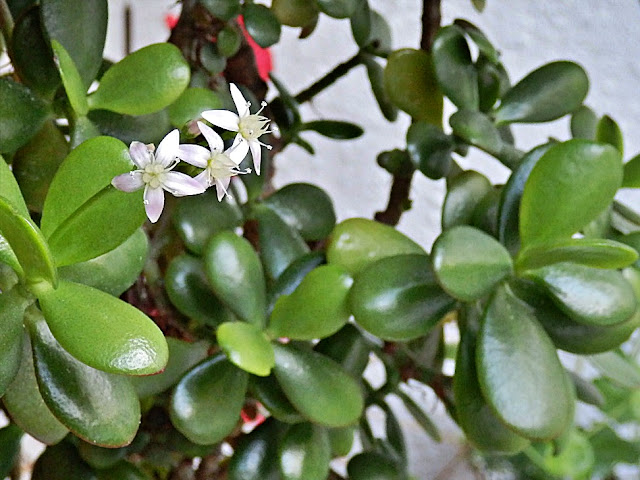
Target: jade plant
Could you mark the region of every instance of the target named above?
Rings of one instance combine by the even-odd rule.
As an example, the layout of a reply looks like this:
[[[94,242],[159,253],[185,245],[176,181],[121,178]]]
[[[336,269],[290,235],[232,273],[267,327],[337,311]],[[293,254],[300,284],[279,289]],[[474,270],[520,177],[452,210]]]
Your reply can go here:
[[[423,0],[421,48],[393,50],[387,21],[365,0],[185,0],[168,42],[146,46],[113,63],[103,59],[108,0],[0,0],[1,44],[10,61],[0,80],[0,393],[8,425],[0,430],[0,477],[19,478],[20,439],[27,433],[47,446],[33,468],[32,479],[398,480],[423,477],[408,466],[407,448],[392,399],[401,401],[420,427],[437,442],[441,437],[427,410],[410,395],[409,382],[433,390],[472,447],[475,469],[508,469],[515,478],[610,478],[616,465],[640,461],[640,439],[621,435],[621,426],[639,423],[640,343],[633,334],[640,323],[640,215],[615,199],[620,188],[640,188],[640,156],[624,162],[622,134],[615,121],[584,106],[590,81],[582,66],[565,60],[548,63],[519,79],[511,80],[497,50],[482,30],[464,20],[441,26],[439,0]],[[329,194],[309,182],[273,187],[277,159],[293,144],[314,153],[309,130],[341,142],[361,136],[361,126],[333,119],[307,120],[298,107],[326,89],[342,94],[335,80],[355,68],[365,68],[382,116],[392,123],[402,114],[412,117],[402,148],[370,156],[393,177],[388,206],[373,219],[350,218],[338,223]],[[256,61],[280,38],[282,26],[299,29],[302,43],[322,16],[348,20],[358,52],[298,95],[288,92],[286,78],[267,77]],[[447,192],[441,212],[442,232],[433,245],[418,244],[394,228],[408,207],[413,176],[446,180]],[[552,121],[570,115],[570,130],[527,152],[517,148],[509,126]],[[484,151],[513,172],[503,186],[457,163],[473,149]],[[576,418],[576,404],[589,403],[599,415],[591,424]],[[365,370],[372,361],[384,365],[384,379],[375,383]],[[383,429],[371,427],[370,409],[383,412]],[[459,342],[446,340],[444,326],[459,331]],[[442,116],[445,96],[456,109],[448,118]],[[588,362],[599,374],[585,377],[583,366]],[[453,375],[444,366],[447,359],[456,361]],[[345,456],[346,471],[331,460]]]

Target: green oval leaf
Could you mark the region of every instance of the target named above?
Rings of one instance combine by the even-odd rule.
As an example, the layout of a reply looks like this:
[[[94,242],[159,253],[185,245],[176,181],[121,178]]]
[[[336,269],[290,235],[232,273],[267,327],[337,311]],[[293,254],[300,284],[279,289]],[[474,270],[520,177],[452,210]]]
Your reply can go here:
[[[23,345],[23,321],[24,313],[27,307],[32,301],[22,294],[19,287],[17,286],[10,290],[0,293],[0,316],[1,320],[0,339],[0,396],[2,396],[16,376],[19,370]]]
[[[640,155],[637,155],[626,163],[624,166],[624,174],[622,183],[622,187],[629,188],[640,188]]]
[[[493,155],[498,157],[503,146],[503,141],[497,128],[493,123],[488,116],[480,112],[469,110],[459,110],[450,117],[449,122],[455,135],[461,138],[467,143],[477,147]]]
[[[472,227],[458,226],[444,232],[435,242],[432,251],[432,259],[433,269],[440,284],[447,292],[455,298],[465,301],[471,301],[479,299],[492,291],[496,285],[510,275],[513,271],[512,259],[507,251],[497,240],[485,233]]]
[[[248,33],[256,42],[261,47],[266,48],[275,44],[279,41],[281,32],[281,26],[279,20],[269,8],[260,4],[249,3],[244,5],[243,14],[244,23]]]
[[[39,457],[34,466],[32,480],[97,480],[95,473],[87,464],[83,462],[76,449],[69,443],[65,442],[53,447],[47,448],[43,454]]]
[[[479,106],[478,81],[477,72],[473,63],[468,44],[461,29],[455,25],[451,25],[439,29],[433,43],[433,61],[438,83],[443,92],[458,108],[463,109],[477,110]]]
[[[364,62],[372,91],[372,92],[385,119],[392,122],[396,120],[398,116],[398,108],[392,102],[384,86],[384,68],[371,56],[364,56]],[[366,2],[361,3],[366,4]]]
[[[271,6],[272,11],[283,25],[294,27],[305,27],[313,24],[317,22],[318,14],[318,7],[315,1],[301,0],[273,0]]]
[[[290,295],[298,286],[307,274],[325,261],[324,253],[317,251],[313,251],[296,259],[278,278],[273,284],[269,291],[269,306],[268,311],[271,312],[275,303],[280,296],[285,295]]]
[[[39,292],[38,300],[51,331],[60,344],[76,358],[90,366],[108,372],[132,375],[143,375],[156,373],[165,367],[168,357],[168,348],[164,336],[160,330],[149,318],[136,308],[112,296],[88,286],[62,280],[57,288]]]
[[[222,102],[217,94],[209,89],[201,88],[186,88],[179,98],[168,107],[168,111],[171,124],[177,128],[183,128],[188,122],[200,119],[202,111],[222,108]]]
[[[60,421],[75,434],[91,443],[105,446],[116,447],[128,444],[133,440],[140,422],[140,406],[133,387],[125,377],[113,375],[96,370],[78,361],[68,353],[58,344],[41,316],[30,315],[26,324],[29,330],[33,347],[35,371],[39,387],[46,404]]]
[[[129,461],[122,461],[117,464],[109,468],[100,470],[97,472],[98,480],[150,480],[149,475]]]
[[[523,192],[520,209],[520,235],[523,246],[561,239],[568,238],[598,216],[611,202],[622,181],[622,162],[619,152],[611,146],[599,144],[584,140],[576,139],[551,146],[538,161],[531,171]]]
[[[280,444],[279,440],[282,435],[281,425],[274,419],[268,419],[248,434],[241,437],[229,462],[228,475],[230,480],[281,480],[278,465],[278,448]]]
[[[285,345],[273,344],[276,360],[274,370],[277,379],[290,402],[307,418],[316,423],[332,427],[344,426],[353,423],[360,417],[363,407],[362,394],[358,385],[337,363],[321,354],[309,350],[305,350]]]
[[[393,228],[375,221],[362,218],[352,218],[339,223],[333,230],[330,236],[326,254],[328,263],[340,265],[354,275],[368,265],[382,258],[404,254],[425,254],[424,250],[416,243]]]
[[[325,480],[329,472],[329,463],[331,459],[331,449],[328,432],[326,428],[309,423],[300,423],[289,428],[280,443],[279,454],[280,471],[284,480]]]
[[[3,76],[0,80],[0,96],[3,100],[0,104],[0,153],[12,152],[24,145],[37,133],[46,119],[49,112],[45,103],[37,97],[25,86]]]
[[[580,65],[566,61],[557,61],[545,65],[530,73],[513,87],[504,95],[498,108],[495,113],[496,122],[501,124],[516,122],[534,123],[554,120],[574,111],[580,107],[588,92],[589,84],[587,75]]]
[[[169,105],[178,99],[188,85],[190,77],[190,68],[179,50],[175,45],[167,43],[160,43],[147,46],[129,55],[114,65],[102,76],[98,89],[88,97],[89,109],[103,109],[130,115],[142,115],[155,112]]]
[[[255,375],[262,376],[268,376],[275,363],[273,349],[266,335],[253,325],[241,322],[228,322],[220,325],[216,332],[217,342],[233,364],[246,371]]]
[[[478,205],[481,201],[492,189],[491,183],[484,175],[472,170],[467,170],[456,176],[449,186],[442,208],[442,229],[446,230],[455,226],[460,225],[471,224],[474,213]]]
[[[333,335],[321,340],[314,348],[315,351],[324,355],[339,363],[341,367],[355,378],[361,377],[369,361],[369,354],[372,349],[372,345],[357,328],[353,324],[349,323]]]
[[[239,0],[203,0],[201,2],[210,13],[224,21],[228,21],[240,13],[241,8]]]
[[[599,121],[596,128],[596,135],[595,140],[599,142],[608,144],[617,149],[622,156],[624,153],[622,133],[619,126],[612,118],[605,114]]]
[[[6,478],[9,474],[18,460],[21,446],[20,443],[24,433],[20,428],[13,424],[10,424],[0,429],[0,457],[0,477]]]
[[[19,186],[12,172],[13,166],[10,168],[0,154],[0,191],[3,198],[22,216],[29,219],[29,211],[26,205]]]
[[[443,132],[441,128],[423,121],[418,121],[412,123],[407,132],[406,138],[407,142],[407,151],[414,166],[420,170],[427,177],[435,180],[444,177],[449,173],[452,163],[452,159],[451,155],[455,146],[451,137]]]
[[[527,276],[542,286],[560,309],[576,322],[588,325],[607,326],[619,324],[630,318],[634,313],[637,307],[637,303],[633,288],[618,271],[598,269],[572,263],[556,263],[526,273]]]
[[[347,296],[353,281],[352,277],[341,267],[334,265],[325,265],[316,268],[307,274],[295,291],[289,295],[281,296],[276,302],[270,318],[269,331],[274,337],[287,337],[292,339],[307,340],[327,337],[338,331],[349,319],[350,313],[347,307]]]
[[[248,374],[226,361],[222,355],[209,358],[195,367],[184,376],[175,388],[171,401],[170,409],[171,421],[176,428],[191,441],[197,444],[206,445],[213,444],[221,440],[231,432],[238,422],[243,404],[247,387]]]
[[[260,260],[248,241],[229,231],[224,231],[213,236],[206,246],[204,259],[206,275],[213,290],[228,308],[240,318],[259,327],[264,326],[266,305],[266,290],[263,272]]]
[[[331,449],[331,455],[334,456],[343,457],[348,455],[352,448],[355,440],[356,427],[352,426],[345,427],[333,428],[328,430]]]
[[[531,439],[547,439],[555,437],[565,430],[573,419],[575,399],[572,387],[568,376],[558,359],[554,346],[525,303],[515,297],[507,287],[499,287],[490,302],[484,315],[477,345],[476,363],[480,387],[484,397],[498,417],[518,434]]]
[[[354,13],[358,5],[358,0],[314,0],[320,11],[334,18],[338,18],[338,19],[351,17]]]
[[[208,282],[202,261],[187,254],[176,256],[170,263],[165,276],[165,287],[171,303],[183,314],[201,323],[215,327],[224,321],[231,321],[235,319],[233,315],[214,294]]]
[[[91,123],[92,127],[97,133],[88,138],[100,135],[115,137],[124,143],[129,145],[134,141],[139,141],[146,144],[150,143],[157,145],[164,137],[171,127],[168,110],[164,109],[157,112],[145,115],[136,116],[120,114],[106,110],[94,110],[89,113],[86,122]],[[78,126],[76,123],[76,130]]]
[[[267,410],[273,417],[282,422],[292,424],[302,422],[306,420],[289,401],[273,374],[267,377],[252,376],[251,381],[250,390],[255,397]]]
[[[87,0],[79,3],[73,0],[42,0],[40,8],[43,26],[49,38],[60,43],[68,53],[80,74],[86,90],[96,77],[102,62],[107,29],[108,5],[106,0]]]
[[[387,64],[384,71],[384,86],[390,100],[399,108],[407,113],[415,120],[421,120],[440,127],[442,122],[443,97],[437,82],[432,58],[426,51],[411,49],[402,49],[394,52],[388,57]]]
[[[369,332],[382,339],[401,341],[413,339],[426,334],[437,324],[445,313],[453,306],[454,300],[443,292],[433,276],[428,255],[400,255],[382,259],[361,270],[356,277],[349,299],[351,310],[357,323]]]
[[[366,451],[358,454],[351,458],[347,466],[348,475],[351,480],[402,480],[406,475],[402,472],[397,463],[381,453],[374,451]]]
[[[589,140],[595,140],[598,121],[598,117],[593,111],[593,110],[585,105],[583,105],[576,110],[571,116],[570,129],[573,138],[581,138]]]
[[[336,140],[348,140],[360,137],[365,131],[359,126],[352,123],[342,121],[330,120],[318,120],[304,123],[300,127],[300,131],[309,130],[314,131],[328,138]]]
[[[68,53],[60,43],[53,39],[51,43],[55,57],[54,61],[59,71],[62,82],[71,106],[74,111],[77,115],[83,116],[87,114],[89,109],[86,97],[86,88],[74,63]]]

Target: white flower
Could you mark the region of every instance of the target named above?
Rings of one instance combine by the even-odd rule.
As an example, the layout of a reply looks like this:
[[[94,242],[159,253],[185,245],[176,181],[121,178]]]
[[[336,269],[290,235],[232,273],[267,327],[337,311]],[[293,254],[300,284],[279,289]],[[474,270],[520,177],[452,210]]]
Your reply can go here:
[[[268,128],[270,120],[266,117],[259,115],[266,105],[266,101],[261,103],[262,107],[256,114],[250,114],[250,102],[247,102],[235,84],[230,84],[230,89],[232,97],[237,109],[238,114],[225,110],[208,110],[201,113],[202,117],[211,123],[227,130],[238,132],[234,143],[238,143],[237,149],[245,155],[249,149],[252,155],[255,170],[257,174],[260,174],[261,153],[261,145],[271,150],[271,146],[264,144],[257,139],[264,134],[272,132]]]
[[[251,169],[241,170],[237,167],[247,153],[239,147],[240,141],[235,141],[233,145],[225,151],[222,138],[212,129],[201,122],[197,122],[198,127],[210,146],[209,150],[199,145],[187,144],[179,146],[178,156],[185,161],[204,170],[194,178],[207,188],[215,183],[219,202],[227,192],[231,177],[241,174],[249,173]]]
[[[114,187],[122,191],[131,192],[144,188],[144,205],[147,216],[153,224],[158,220],[164,207],[164,189],[175,196],[193,195],[203,193],[206,188],[195,179],[182,173],[170,171],[180,162],[177,156],[179,145],[179,131],[175,129],[165,136],[156,150],[153,145],[146,145],[137,141],[131,142],[129,152],[132,160],[138,169],[115,177],[111,182]]]

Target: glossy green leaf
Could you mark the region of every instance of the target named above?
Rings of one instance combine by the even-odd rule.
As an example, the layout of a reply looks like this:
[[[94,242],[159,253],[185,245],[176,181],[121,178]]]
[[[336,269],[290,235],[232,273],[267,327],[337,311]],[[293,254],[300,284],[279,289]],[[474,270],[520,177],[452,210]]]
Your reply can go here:
[[[0,477],[5,478],[9,475],[12,469],[18,460],[20,452],[20,442],[24,433],[20,428],[13,424],[10,424],[0,429]]]
[[[488,112],[493,108],[497,101],[504,86],[502,76],[499,67],[484,57],[479,57],[476,63],[476,67],[478,75],[479,109],[482,112]]]
[[[170,337],[166,337],[169,351],[169,359],[165,369],[160,373],[155,375],[131,377],[130,379],[137,393],[140,398],[145,398],[162,393],[176,384],[184,374],[197,364],[207,357],[210,345],[206,341],[202,341],[191,343]]]
[[[0,196],[0,232],[11,247],[24,272],[24,276],[30,286],[34,288],[41,283],[44,289],[48,283],[50,288],[58,283],[57,272],[54,265],[52,255],[44,238],[38,228],[29,217],[25,217],[4,199]]]
[[[229,462],[228,474],[229,480],[281,480],[278,463],[278,448],[282,430],[281,425],[274,419],[268,419],[248,434],[241,437]]]
[[[126,377],[109,374],[92,368],[78,361],[63,349],[54,338],[42,316],[28,316],[26,324],[30,333],[33,349],[35,370],[40,391],[46,404],[58,419],[75,434],[88,442],[100,445],[114,447],[130,444],[136,434],[140,420],[140,406],[134,390]]]
[[[596,135],[595,140],[602,143],[606,143],[616,148],[622,156],[624,153],[622,133],[619,126],[612,118],[605,114],[599,121],[596,128]]]
[[[100,132],[95,124],[86,116],[79,116],[70,119],[70,147],[74,149],[81,144],[86,141],[100,136]]]
[[[89,113],[86,121],[91,123],[96,131],[95,136],[102,135],[114,137],[128,145],[135,140],[147,144],[151,143],[157,146],[164,137],[171,127],[168,110],[164,109],[151,114],[135,116],[121,114],[106,110],[94,110]]]
[[[190,68],[179,50],[175,45],[167,43],[160,43],[147,46],[129,55],[111,67],[102,77],[98,89],[88,97],[90,109],[103,109],[130,115],[142,115],[155,112],[169,105],[179,98],[189,83],[190,75]]]
[[[24,313],[28,305],[34,301],[27,297],[26,292],[21,291],[21,287],[17,286],[12,289],[1,293],[0,298],[0,338],[0,397],[2,396],[16,376],[19,370],[23,345],[23,321]]]
[[[626,163],[624,166],[624,174],[622,183],[622,187],[629,188],[640,188],[640,155],[637,155]]]
[[[507,251],[497,240],[485,233],[472,227],[458,226],[446,231],[437,238],[432,250],[432,264],[435,275],[443,289],[455,298],[465,301],[471,301],[479,299],[492,291],[496,285],[510,275],[513,271],[512,259]]]
[[[7,389],[3,397],[4,406],[10,418],[24,431],[39,441],[49,445],[56,444],[66,436],[69,431],[51,412],[45,403],[40,393],[35,373],[31,345],[28,335],[24,334],[24,346],[22,350],[19,370],[14,380]]]
[[[348,140],[360,137],[365,132],[360,126],[347,122],[332,120],[317,120],[302,124],[300,128],[302,130],[309,130],[314,131],[328,138],[336,140]]]
[[[3,198],[22,216],[28,218],[29,216],[29,212],[22,195],[21,190],[12,172],[13,166],[10,168],[0,154],[0,191]]]
[[[351,458],[347,466],[348,475],[350,480],[401,480],[407,477],[405,475],[395,462],[381,453],[374,451],[367,451],[358,454]]]
[[[321,354],[291,346],[274,344],[274,348],[276,360],[274,370],[276,377],[288,399],[305,417],[316,423],[332,427],[337,427],[352,424],[360,417],[363,407],[363,401],[359,385],[337,363]]]
[[[405,254],[382,259],[363,269],[356,275],[354,284],[349,296],[349,303],[356,322],[366,330],[376,336],[385,340],[409,340],[426,334],[439,322],[444,314],[453,306],[454,300],[443,292],[432,273],[429,257],[423,254]]]
[[[251,377],[250,390],[255,397],[267,410],[271,415],[279,421],[292,424],[307,421],[296,409],[287,398],[273,374],[267,377],[261,377],[255,376]]]
[[[369,56],[364,56],[364,62],[372,91],[372,92],[384,117],[389,121],[396,121],[398,114],[398,109],[392,102],[384,86],[384,68],[376,61],[375,57]]]
[[[266,290],[264,276],[260,260],[248,241],[229,231],[224,231],[213,236],[206,246],[204,259],[206,275],[213,290],[228,308],[240,318],[259,327],[264,326],[266,305]]]
[[[309,423],[300,423],[290,427],[280,442],[279,451],[279,458],[280,470],[283,480],[325,480],[329,472],[329,463],[331,459],[331,448],[327,428]]]
[[[566,262],[571,262],[597,268],[614,269],[623,268],[630,265],[638,259],[638,253],[633,248],[622,243],[611,240],[599,239],[580,238],[566,240],[549,244],[536,245],[524,250],[518,255],[516,265],[518,270],[534,269],[555,263]]]
[[[619,324],[630,318],[634,313],[637,307],[637,301],[631,284],[616,270],[597,269],[577,264],[564,262],[546,266],[526,273],[527,276],[542,286],[560,309],[573,320],[586,325],[607,326]]]
[[[60,85],[61,81],[54,62],[50,44],[43,31],[42,26],[39,6],[34,6],[19,16],[14,16],[16,22],[11,40],[12,58],[12,63],[24,84],[43,98],[51,98]]]
[[[439,86],[444,94],[460,109],[478,110],[479,106],[479,101],[477,71],[474,66],[468,44],[461,29],[455,25],[451,25],[439,29],[433,42],[433,61]]]
[[[223,322],[234,320],[234,316],[221,302],[214,294],[207,279],[202,261],[187,254],[176,256],[170,263],[165,276],[165,287],[171,303],[183,314],[201,323],[215,327]]]
[[[325,262],[324,252],[313,251],[296,259],[278,278],[272,285],[269,291],[269,304],[268,313],[272,311],[276,300],[282,295],[290,295],[298,286],[309,272],[321,264]]]
[[[132,286],[142,271],[146,261],[149,248],[149,242],[143,230],[139,229],[123,243],[111,251],[87,261],[58,268],[60,277],[65,280],[84,284],[118,297]]]
[[[341,267],[334,265],[325,265],[316,268],[307,274],[295,291],[289,295],[283,295],[277,300],[270,318],[269,329],[272,336],[303,340],[328,337],[339,330],[349,319],[350,313],[347,307],[347,297],[353,281],[352,277]]]
[[[56,125],[54,121],[47,121],[36,135],[24,146],[18,150],[14,156],[12,164],[12,170],[19,185],[25,200],[31,210],[37,212],[41,212],[51,182],[60,165],[69,152],[69,145],[63,134]],[[8,192],[2,189],[4,195]]]
[[[508,287],[504,286],[497,289],[485,312],[477,345],[476,365],[481,392],[495,414],[515,432],[529,439],[550,439],[562,433],[574,418],[574,393],[569,378],[558,359],[554,346],[525,303],[515,297]]]
[[[77,115],[83,116],[87,114],[89,109],[86,97],[86,88],[72,59],[63,46],[55,40],[52,40],[51,44],[55,56],[54,61],[57,67],[70,104],[72,108]]]
[[[220,325],[216,332],[217,341],[220,346],[227,356],[230,362],[249,373],[260,376],[268,376],[275,363],[273,349],[267,337],[263,332],[253,325],[241,322],[228,322]]]
[[[401,49],[392,53],[388,58],[384,73],[384,87],[391,101],[399,108],[407,113],[415,120],[421,120],[440,127],[442,122],[443,97],[437,82],[432,58],[426,51],[411,49]]]
[[[547,143],[533,149],[524,156],[516,170],[512,174],[502,190],[500,202],[498,210],[498,238],[510,253],[514,254],[520,249],[520,236],[519,232],[520,216],[520,205],[522,196],[526,182],[532,170],[540,159],[552,145],[552,143]]]
[[[455,226],[469,224],[472,220],[476,208],[482,199],[491,191],[492,187],[490,182],[484,175],[472,170],[467,170],[458,175],[449,185],[442,209],[442,217],[441,221],[443,230],[446,230]]]
[[[358,4],[358,0],[315,0],[320,11],[334,18],[349,18],[355,11]]]
[[[584,140],[577,139],[554,145],[541,157],[532,170],[526,183],[522,197],[520,209],[520,235],[523,245],[546,242],[570,237],[600,214],[611,202],[622,181],[622,162],[619,152],[611,146],[599,144]]]
[[[171,104],[168,108],[169,117],[172,125],[177,128],[181,128],[191,121],[197,120],[201,118],[201,113],[206,110],[222,108],[222,103],[218,95],[214,92],[208,89],[202,88],[187,88],[176,101]]]
[[[356,378],[361,377],[369,361],[369,354],[372,349],[371,343],[360,331],[357,327],[350,323],[348,323],[332,336],[322,339],[314,348],[315,351],[324,355],[339,363],[344,370]]]
[[[491,63],[495,64],[499,63],[499,53],[484,34],[477,26],[466,20],[462,19],[454,19],[454,25],[462,30],[466,36],[468,36],[478,48],[480,54],[488,59]]]
[[[151,480],[151,477],[133,464],[127,461],[123,461],[110,468],[98,471],[97,474],[98,480]]]
[[[305,27],[313,24],[317,22],[318,14],[318,7],[315,1],[303,0],[273,0],[271,6],[272,11],[283,25],[294,27]]]
[[[37,133],[47,118],[48,112],[46,104],[23,85],[13,81],[7,77],[2,77],[0,81],[0,96],[3,100],[0,104],[0,153],[12,152],[24,145]]]
[[[296,229],[305,240],[320,240],[329,235],[336,222],[336,216],[332,201],[326,192],[315,185],[303,183],[292,183],[278,190],[266,199],[265,204],[274,211],[290,226]]]
[[[354,275],[368,265],[382,258],[404,254],[425,254],[424,249],[404,235],[391,227],[374,221],[362,218],[352,218],[339,223],[333,230],[330,236],[326,254],[328,263],[340,265]]]
[[[297,231],[280,218],[280,216],[271,209],[264,206],[259,206],[254,209],[254,214],[258,223],[258,235],[262,260],[266,274],[273,279],[277,278],[291,263],[309,251],[308,247]]]
[[[598,122],[598,118],[591,108],[583,105],[572,113],[570,125],[571,133],[573,138],[581,138],[589,140],[595,140]]]
[[[164,336],[158,327],[138,309],[110,295],[88,286],[62,280],[57,288],[39,292],[38,300],[44,315],[54,336],[66,350],[79,360],[95,368],[108,372],[132,375],[144,375],[159,372],[165,367],[168,357],[168,348]]]
[[[410,156],[407,150],[393,149],[394,150],[383,151],[378,154],[376,158],[376,163],[382,168],[393,175],[399,177],[403,177],[407,178],[412,176],[415,170],[415,169]],[[439,168],[440,164],[434,167]],[[433,174],[438,175],[439,171]],[[438,127],[431,126],[436,129]]]
[[[467,143],[477,147],[493,155],[498,156],[503,145],[502,139],[498,130],[489,117],[480,112],[469,110],[459,110],[450,117],[449,122],[455,135],[461,138]]]
[[[516,122],[534,123],[554,120],[574,111],[581,105],[588,92],[589,84],[587,75],[580,65],[567,61],[557,61],[545,65],[530,73],[513,87],[502,97],[500,105],[496,111],[495,116],[497,122],[502,124]]]
[[[279,20],[270,9],[264,5],[258,4],[250,3],[243,6],[243,15],[244,23],[248,33],[256,42],[260,46],[264,48],[272,46],[279,41],[281,32],[281,26]]]
[[[69,443],[65,442],[55,446],[47,448],[45,452],[39,457],[34,466],[32,480],[97,480],[95,472],[85,463],[84,463],[74,447]]]
[[[106,448],[98,446],[82,441],[81,441],[76,444],[78,453],[82,459],[90,466],[97,469],[103,469],[112,467],[124,458],[127,453],[128,447],[112,448]]]
[[[368,0],[363,0],[358,2],[358,4],[352,16],[349,18],[352,35],[356,43],[359,47],[364,47],[368,45],[371,34],[371,9]]]
[[[414,166],[430,179],[438,179],[447,175],[451,169],[452,161],[451,155],[454,149],[454,143],[451,137],[443,132],[441,128],[423,121],[413,122],[407,131],[406,142],[407,140],[407,151]]]
[[[202,4],[208,9],[210,13],[224,21],[227,21],[239,14],[241,9],[239,0],[202,0]]]
[[[79,72],[85,87],[85,91],[96,77],[102,62],[103,51],[106,37],[108,10],[107,0],[90,0],[79,3],[73,0],[41,0],[40,7],[43,26],[49,38],[58,42],[65,48]]]
[[[193,443],[206,445],[218,442],[231,432],[238,422],[243,404],[247,387],[248,374],[234,366],[221,355],[217,355],[206,360],[188,372],[180,381],[174,391],[171,401],[170,410],[171,420],[174,426]]]
[[[521,451],[529,445],[529,441],[511,430],[499,419],[483,397],[478,380],[476,365],[476,336],[468,329],[463,336],[457,352],[455,373],[453,383],[453,389],[456,407],[456,413],[457,421],[465,433],[466,438],[478,449],[486,453],[514,454]]]

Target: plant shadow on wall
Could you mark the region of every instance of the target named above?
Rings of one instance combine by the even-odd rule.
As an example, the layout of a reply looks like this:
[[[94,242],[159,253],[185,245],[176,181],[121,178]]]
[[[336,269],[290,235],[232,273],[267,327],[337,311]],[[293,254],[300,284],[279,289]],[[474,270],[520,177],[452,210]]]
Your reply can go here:
[[[476,27],[463,19],[442,27],[438,0],[423,1],[421,49],[391,50],[389,25],[365,0],[273,0],[271,7],[240,0],[185,0],[169,42],[148,46],[113,64],[102,59],[107,20],[107,0],[0,0],[0,28],[11,69],[0,81],[0,396],[10,424],[0,431],[0,477],[18,478],[20,441],[25,432],[48,445],[35,464],[33,479],[143,479],[318,480],[343,478],[329,462],[350,452],[356,436],[363,449],[347,461],[347,476],[354,480],[421,478],[408,469],[406,444],[389,399],[398,398],[428,435],[439,441],[438,428],[405,391],[409,379],[431,387],[483,461],[483,470],[508,470],[514,478],[612,478],[615,465],[640,461],[640,438],[619,435],[621,426],[638,425],[639,341],[632,335],[640,321],[640,215],[614,200],[619,188],[640,188],[640,156],[623,163],[623,138],[615,121],[584,106],[589,80],[580,65],[562,60],[544,65],[512,84],[492,42]],[[380,114],[393,122],[401,110],[413,118],[406,134],[406,149],[380,152],[376,162],[393,177],[387,208],[373,219],[353,218],[337,224],[332,201],[322,189],[305,182],[272,188],[275,161],[292,143],[314,153],[304,133],[310,130],[341,142],[363,134],[359,125],[330,119],[305,121],[298,108],[352,69],[365,67]],[[287,92],[286,79],[268,78],[279,94],[265,106],[266,83],[258,71],[249,39],[264,48],[278,42],[282,25],[299,28],[302,43],[322,15],[349,20],[358,52],[298,95]],[[410,182],[415,175],[446,180],[447,192],[441,214],[443,231],[429,252],[393,228],[409,205]],[[527,152],[518,149],[510,132],[510,124],[546,122],[571,115],[571,140],[554,139]],[[483,150],[513,171],[506,185],[492,185],[486,177],[455,162],[472,148]],[[562,365],[557,349],[577,354],[601,373],[593,382]],[[371,355],[384,364],[385,382],[375,389],[362,375]],[[585,428],[573,421],[577,401],[595,406],[601,419]],[[373,406],[385,412],[384,433],[375,436],[365,413]],[[444,344],[443,324],[452,323],[461,331],[459,345]],[[455,375],[444,374],[443,361],[455,357]],[[458,109],[443,120],[444,96]]]

